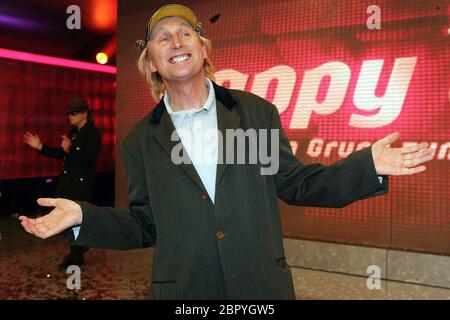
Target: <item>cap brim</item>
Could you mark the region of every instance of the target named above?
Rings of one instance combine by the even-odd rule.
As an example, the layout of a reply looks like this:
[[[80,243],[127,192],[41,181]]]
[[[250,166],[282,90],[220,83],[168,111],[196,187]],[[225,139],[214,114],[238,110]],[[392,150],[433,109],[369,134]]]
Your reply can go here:
[[[91,112],[91,110],[84,109],[80,109],[76,110],[78,109],[74,109],[72,110],[68,110],[66,111],[66,115],[67,115],[72,112],[80,112],[78,113],[83,112]]]
[[[190,9],[182,5],[176,4],[170,4],[165,6],[164,6],[157,10],[153,15],[149,23],[148,28],[148,36],[150,36],[153,29],[156,24],[161,20],[167,17],[172,17],[174,16],[182,18],[188,22],[194,30],[197,27],[198,21],[196,16],[194,12]]]

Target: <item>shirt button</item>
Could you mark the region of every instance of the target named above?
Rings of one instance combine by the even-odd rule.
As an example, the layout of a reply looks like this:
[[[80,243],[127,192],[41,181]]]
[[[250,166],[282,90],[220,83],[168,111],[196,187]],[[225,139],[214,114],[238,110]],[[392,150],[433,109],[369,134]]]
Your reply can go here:
[[[80,150],[80,148],[78,147],[76,147],[76,150]]]
[[[83,178],[80,178],[80,181],[83,181]]]
[[[203,200],[207,200],[209,197],[207,192],[203,192],[202,195]]]
[[[62,172],[65,174],[67,174],[67,171]]]
[[[224,238],[224,232],[222,231],[217,231],[216,234],[217,239],[221,240],[222,239]]]

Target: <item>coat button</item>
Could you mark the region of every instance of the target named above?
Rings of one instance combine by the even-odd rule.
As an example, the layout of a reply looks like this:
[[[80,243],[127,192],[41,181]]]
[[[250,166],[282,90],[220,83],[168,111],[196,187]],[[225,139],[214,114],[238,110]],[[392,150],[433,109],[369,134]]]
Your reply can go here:
[[[65,174],[67,174],[67,171],[62,172]]]
[[[202,195],[203,200],[207,200],[209,197],[207,192],[203,192]]]
[[[217,231],[216,234],[217,239],[221,240],[222,239],[224,238],[224,232],[222,231]]]
[[[76,150],[80,150],[80,148],[78,147],[76,147]]]
[[[83,181],[83,178],[80,178],[80,181]]]

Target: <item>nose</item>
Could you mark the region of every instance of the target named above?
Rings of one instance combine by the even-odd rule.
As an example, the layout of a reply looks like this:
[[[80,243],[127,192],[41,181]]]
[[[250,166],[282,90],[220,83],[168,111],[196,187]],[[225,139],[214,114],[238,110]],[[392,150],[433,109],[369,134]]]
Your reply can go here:
[[[183,46],[181,38],[177,35],[173,35],[172,38],[172,49],[178,49],[182,47]]]

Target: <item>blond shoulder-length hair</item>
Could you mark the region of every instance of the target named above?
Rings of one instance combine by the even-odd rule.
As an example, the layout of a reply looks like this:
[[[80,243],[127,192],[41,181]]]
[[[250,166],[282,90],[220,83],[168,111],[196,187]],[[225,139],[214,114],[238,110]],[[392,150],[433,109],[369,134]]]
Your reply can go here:
[[[162,78],[158,72],[151,72],[148,66],[149,62],[149,51],[146,46],[139,57],[138,64],[139,71],[144,75],[147,81],[150,85],[152,97],[157,102],[160,100],[162,95],[165,91],[165,87]],[[214,80],[214,68],[211,62],[210,57],[211,52],[212,48],[212,44],[211,40],[201,36],[196,33],[200,41],[206,48],[208,56],[204,62],[204,68],[205,76],[211,80]]]

